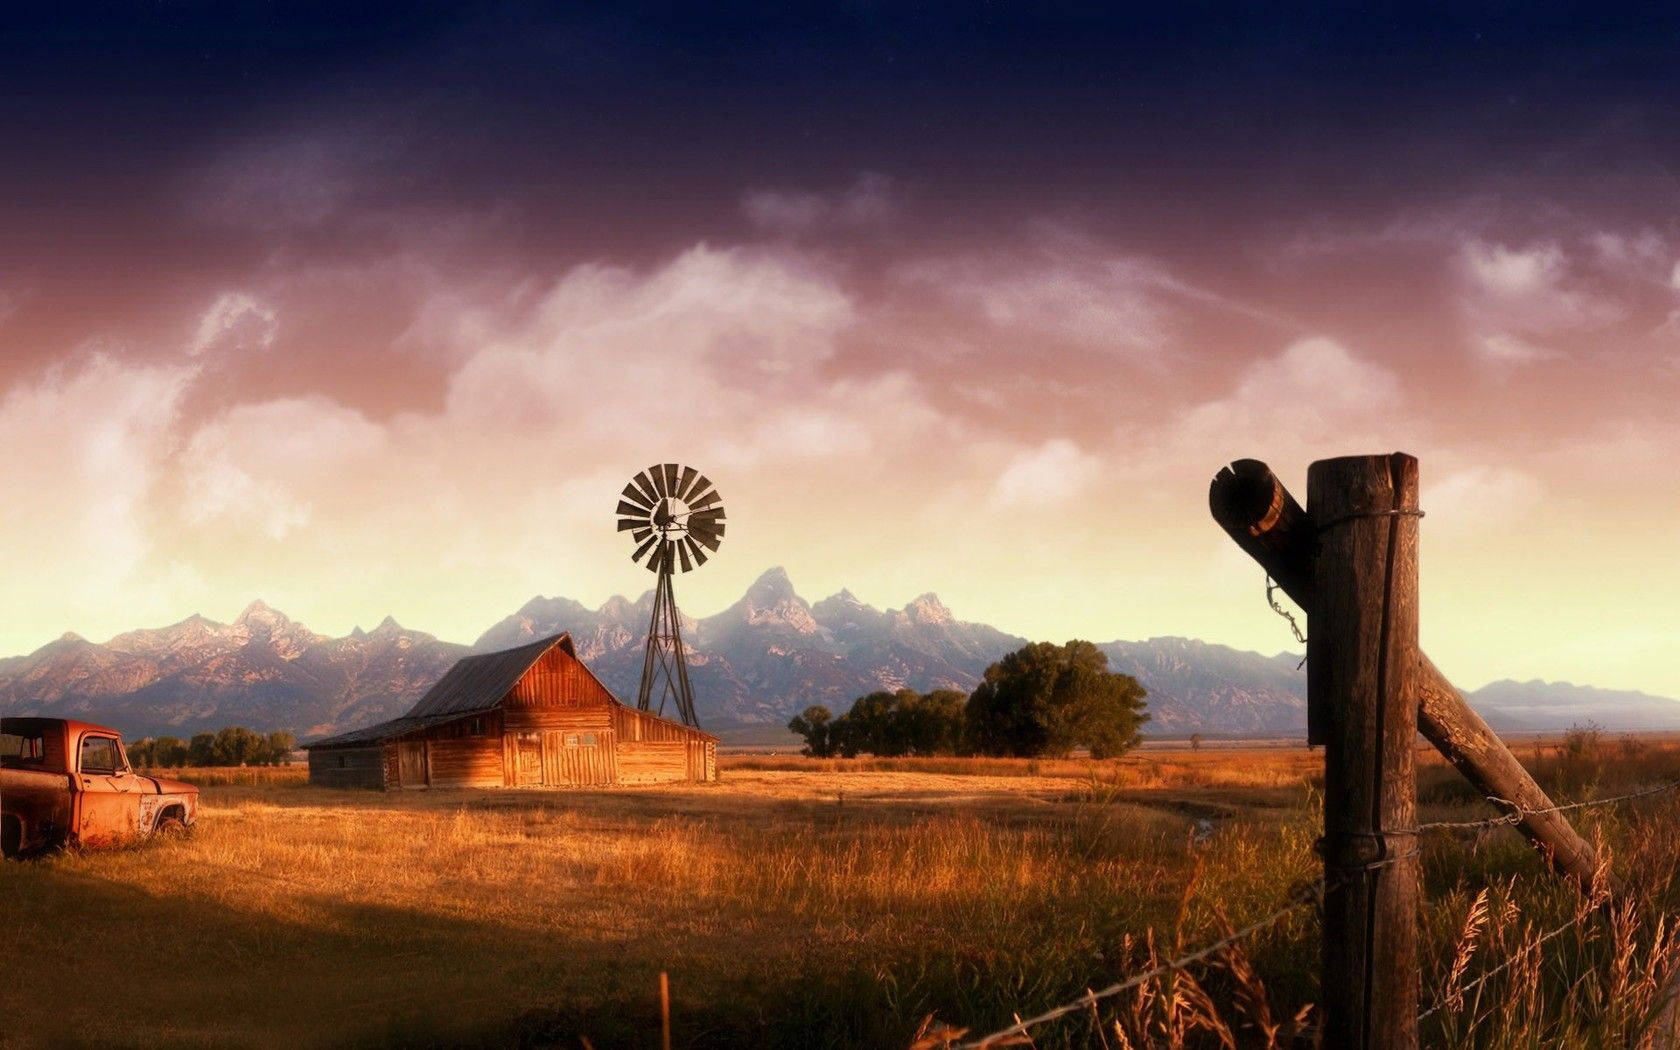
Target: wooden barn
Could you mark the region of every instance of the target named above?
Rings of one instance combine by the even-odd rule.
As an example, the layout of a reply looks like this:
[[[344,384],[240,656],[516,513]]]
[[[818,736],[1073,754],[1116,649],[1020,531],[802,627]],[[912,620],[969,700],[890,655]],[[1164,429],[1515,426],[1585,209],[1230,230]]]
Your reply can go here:
[[[568,633],[505,651],[464,658],[452,667],[404,717],[307,744],[311,782],[330,786],[405,789],[433,787],[559,787],[716,780],[716,736],[622,705],[578,658]]]

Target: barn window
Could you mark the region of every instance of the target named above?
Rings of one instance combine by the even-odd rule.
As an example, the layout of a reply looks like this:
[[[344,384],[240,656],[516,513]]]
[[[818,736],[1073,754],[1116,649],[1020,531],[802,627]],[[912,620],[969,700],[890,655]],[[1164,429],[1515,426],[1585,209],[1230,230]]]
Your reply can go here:
[[[474,736],[485,736],[486,732],[483,718],[480,717],[472,719],[470,727],[470,734]]]
[[[593,733],[586,733],[581,735],[580,741],[580,745],[586,747],[592,747],[596,746],[596,735]]]
[[[565,735],[565,746],[570,747],[575,747],[579,746],[579,734],[571,733]]]

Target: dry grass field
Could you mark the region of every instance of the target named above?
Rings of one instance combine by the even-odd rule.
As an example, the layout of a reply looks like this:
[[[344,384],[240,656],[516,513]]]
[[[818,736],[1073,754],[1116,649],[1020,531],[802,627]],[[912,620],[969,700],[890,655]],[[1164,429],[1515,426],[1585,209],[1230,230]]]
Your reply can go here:
[[[71,853],[0,865],[7,945],[0,994],[0,1043],[9,1046],[657,1046],[659,972],[670,973],[675,1046],[907,1047],[925,1018],[986,1031],[1119,978],[1270,911],[1315,874],[1317,754],[1294,748],[1142,752],[1112,762],[727,758],[721,783],[607,791],[343,792],[309,787],[300,770],[185,770],[205,787],[200,827],[190,839],[107,853]],[[1624,914],[1590,917],[1537,952],[1523,948],[1575,907],[1512,831],[1435,835],[1425,845],[1424,1000],[1453,1003],[1424,1026],[1427,1046],[1597,1046],[1620,1042],[1637,1027],[1677,956],[1672,933],[1657,916],[1674,902],[1676,799],[1667,795],[1581,814],[1641,903]],[[1192,975],[1155,981],[1096,1016],[1068,1018],[1037,1033],[1037,1047],[1149,1045],[1289,1045],[1289,1020],[1316,996],[1317,921],[1308,907]],[[1535,744],[1541,779],[1561,797],[1578,798],[1675,777],[1680,751],[1674,742],[1605,742],[1585,756]],[[1433,762],[1419,778],[1426,819],[1459,819],[1492,813]],[[1489,965],[1515,957],[1519,964],[1466,995]]]

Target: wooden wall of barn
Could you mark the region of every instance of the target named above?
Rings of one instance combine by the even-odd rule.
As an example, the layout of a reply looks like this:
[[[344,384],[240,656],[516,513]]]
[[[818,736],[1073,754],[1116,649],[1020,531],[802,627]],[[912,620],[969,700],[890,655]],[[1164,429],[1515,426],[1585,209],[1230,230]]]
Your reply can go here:
[[[506,698],[503,706],[506,711],[517,708],[606,707],[615,703],[614,698],[576,658],[566,653],[558,644],[549,648],[515,685]]]
[[[376,743],[365,747],[311,749],[308,753],[310,783],[332,787],[380,788],[384,786],[381,747]]]
[[[716,779],[716,740],[698,730],[620,705],[611,709],[617,755],[618,782],[626,784],[669,782],[682,780],[707,781]]]

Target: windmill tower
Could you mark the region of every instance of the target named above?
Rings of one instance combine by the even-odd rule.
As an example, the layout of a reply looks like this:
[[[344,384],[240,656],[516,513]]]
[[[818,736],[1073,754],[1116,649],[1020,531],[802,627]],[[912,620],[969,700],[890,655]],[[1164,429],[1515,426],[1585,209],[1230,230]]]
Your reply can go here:
[[[637,708],[663,715],[667,702],[672,700],[683,723],[698,728],[672,580],[679,567],[685,573],[707,562],[708,551],[717,552],[725,529],[721,497],[708,480],[692,468],[670,463],[653,465],[634,476],[625,487],[617,507],[618,532],[629,531],[636,546],[631,558],[658,575],[646,646]]]

